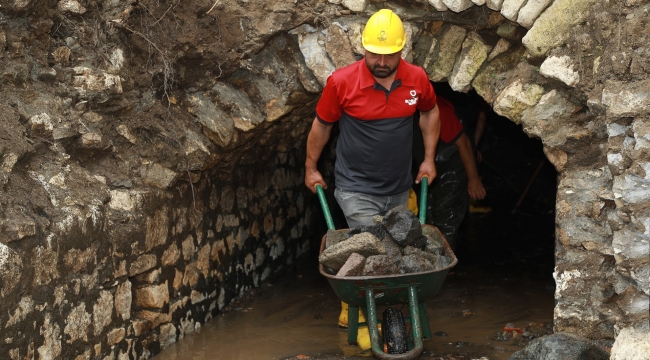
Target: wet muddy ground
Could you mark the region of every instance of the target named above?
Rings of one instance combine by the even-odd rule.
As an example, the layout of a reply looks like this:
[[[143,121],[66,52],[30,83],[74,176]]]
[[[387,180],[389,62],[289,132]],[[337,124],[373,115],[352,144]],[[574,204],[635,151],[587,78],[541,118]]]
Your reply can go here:
[[[544,158],[539,141],[528,138],[517,125],[497,117],[490,117],[480,149],[485,161],[478,167],[489,195],[479,204],[484,212],[469,213],[462,227],[456,252],[459,262],[447,277],[439,293],[427,302],[428,316],[434,336],[424,343],[425,349],[422,359],[451,360],[505,360],[536,337],[552,332],[554,300],[554,209],[557,173],[547,161],[518,207],[516,205],[536,168]],[[371,352],[347,345],[347,333],[336,326],[341,305],[326,279],[317,273],[317,254],[313,253],[307,261],[285,276],[270,282],[252,292],[239,302],[228,307],[228,311],[203,326],[201,330],[180,340],[156,356],[154,360],[254,359],[350,359],[371,357]],[[520,328],[524,333],[503,331],[506,326]],[[405,316],[409,310],[405,308],[401,311]]]

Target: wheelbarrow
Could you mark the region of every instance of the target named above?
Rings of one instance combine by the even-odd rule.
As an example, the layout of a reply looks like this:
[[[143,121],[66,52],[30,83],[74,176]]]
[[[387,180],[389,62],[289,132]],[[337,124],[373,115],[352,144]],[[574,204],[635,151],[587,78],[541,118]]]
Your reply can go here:
[[[433,232],[443,241],[446,256],[450,257],[453,261],[447,267],[426,272],[379,276],[359,276],[339,277],[326,273],[323,264],[319,264],[319,272],[327,278],[329,283],[340,300],[348,304],[348,344],[355,345],[359,326],[368,326],[371,342],[371,349],[374,356],[381,359],[402,359],[406,360],[415,359],[420,356],[423,351],[423,339],[431,339],[431,332],[426,313],[426,300],[436,294],[440,289],[449,270],[457,264],[458,260],[444,237],[436,227],[424,223],[426,218],[426,202],[428,187],[428,179],[423,176],[420,198],[419,219],[424,231]],[[411,328],[411,336],[408,342],[408,350],[400,354],[389,354],[384,351],[383,342],[380,338],[378,330],[377,306],[386,306],[408,304],[410,311],[410,317],[403,318],[405,322],[410,322]],[[335,229],[326,199],[321,185],[316,185],[317,192],[329,230]],[[406,332],[405,326],[382,327],[384,338],[406,338],[408,334],[395,332]],[[367,323],[359,323],[359,308],[363,309],[367,319]],[[319,254],[325,250],[326,234],[322,239]],[[338,231],[347,231],[350,229],[343,229]]]

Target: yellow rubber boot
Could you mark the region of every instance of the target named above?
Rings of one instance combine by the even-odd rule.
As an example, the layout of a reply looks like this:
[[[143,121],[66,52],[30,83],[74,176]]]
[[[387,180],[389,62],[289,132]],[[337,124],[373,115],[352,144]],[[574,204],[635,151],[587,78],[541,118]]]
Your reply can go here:
[[[341,312],[338,321],[338,326],[341,328],[347,328],[348,326],[348,304],[342,301],[341,304]],[[359,309],[359,318],[358,322],[360,323],[366,321],[365,317],[361,309]]]
[[[371,348],[372,347],[369,332],[368,326],[358,327],[357,341],[357,345],[363,350],[367,350]]]

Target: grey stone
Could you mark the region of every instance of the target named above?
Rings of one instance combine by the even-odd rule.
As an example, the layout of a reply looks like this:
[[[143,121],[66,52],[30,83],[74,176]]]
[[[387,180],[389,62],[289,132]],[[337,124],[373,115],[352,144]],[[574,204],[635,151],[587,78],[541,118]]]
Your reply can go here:
[[[319,257],[319,260],[322,264],[335,270],[339,270],[347,260],[352,253],[357,253],[367,258],[368,256],[385,254],[386,250],[380,240],[370,233],[366,232],[354,236],[331,247],[324,250]]]
[[[327,30],[327,34],[325,42],[325,47],[328,54],[337,68],[340,68],[351,64],[356,61],[349,38],[341,24],[337,22],[333,22]]]
[[[504,0],[486,0],[486,2],[485,3],[488,8],[495,11],[500,11]]]
[[[540,74],[546,77],[556,79],[564,83],[569,86],[576,86],[580,80],[579,72],[574,70],[574,65],[569,56],[563,56],[559,57],[551,56],[545,59],[540,68]]]
[[[457,13],[461,12],[473,6],[473,4],[471,0],[442,0],[445,5],[446,5],[448,9]]]
[[[436,256],[434,260],[436,260],[431,264],[433,265],[435,270],[437,270],[445,268],[452,264],[453,260],[452,259],[448,257],[443,255],[438,255],[440,256]]]
[[[493,107],[494,111],[498,114],[506,117],[512,120],[516,123],[520,123],[520,117],[524,110],[535,105],[543,95],[544,90],[540,85],[534,84],[527,84],[523,83],[518,79],[503,90],[496,98]]]
[[[455,64],[449,79],[449,84],[453,90],[461,92],[467,92],[471,87],[471,82],[481,66],[486,59],[492,46],[485,44],[479,35],[474,32],[470,32],[466,37],[463,43],[461,52],[458,59]]]
[[[154,268],[157,264],[157,259],[156,255],[152,254],[145,254],[140,256],[137,260],[132,263],[129,270],[129,276],[134,276],[145,272]]]
[[[408,245],[418,247],[424,244],[422,236],[422,228],[418,218],[405,206],[397,206],[389,211],[384,218],[384,226],[388,232],[392,237],[400,246],[404,247]]]
[[[516,20],[520,25],[528,29],[532,27],[535,21],[539,16],[546,8],[550,3],[551,5],[552,0],[528,0],[524,6],[521,9]]]
[[[523,111],[521,118],[523,129],[528,135],[538,137],[544,139],[544,144],[552,147],[556,147],[565,143],[567,139],[567,134],[578,132],[585,132],[585,126],[573,126],[570,121],[571,116],[582,107],[571,102],[565,94],[552,89],[549,93],[543,95],[536,105]]]
[[[624,82],[609,80],[605,82],[605,86],[602,92],[602,102],[607,108],[607,115],[621,117],[632,117],[642,115],[650,114],[650,80],[644,80],[632,82]]]
[[[498,26],[497,31],[497,35],[503,38],[514,41],[519,41],[525,34],[525,29],[519,26],[515,23],[507,21],[505,21]]]
[[[31,132],[36,135],[46,137],[50,137],[54,128],[53,123],[51,116],[46,113],[40,113],[42,114],[35,115],[29,118],[28,122],[28,126]]]
[[[162,189],[167,189],[173,185],[179,177],[178,173],[159,164],[153,163],[154,164],[144,165],[140,167],[140,175],[146,185],[150,185]]]
[[[74,0],[60,0],[58,3],[58,8],[61,12],[73,14],[77,15],[81,15],[85,13],[86,12],[86,8],[81,5],[78,1]]]
[[[442,12],[447,11],[448,9],[448,8],[444,2],[443,0],[428,0],[428,1],[437,11]]]
[[[493,104],[498,95],[503,89],[509,85],[508,79],[510,75],[520,64],[525,53],[525,47],[519,47],[501,54],[490,61],[479,70],[472,83],[473,87],[480,96],[489,104]]]
[[[627,229],[622,229],[624,230],[614,232],[612,244],[615,254],[619,254],[629,259],[647,259],[650,254],[650,244],[648,235],[640,232]]]
[[[298,35],[298,41],[300,49],[304,57],[307,67],[312,71],[319,83],[323,86],[326,84],[327,77],[336,69],[336,67],[328,55],[325,47],[319,44],[319,32],[315,29],[308,25],[303,25],[299,28],[295,29],[290,32]]]
[[[133,294],[133,302],[138,306],[142,308],[162,308],[165,304],[169,303],[169,292],[167,280],[164,284],[154,285],[150,285],[140,288],[134,289]]]
[[[610,360],[645,360],[649,358],[650,350],[650,338],[647,321],[645,327],[627,327],[622,329],[616,338],[613,346],[611,352]]]
[[[326,236],[325,249],[337,244],[342,241],[346,240],[349,237],[343,232],[331,229],[327,231]]]
[[[538,57],[546,55],[550,49],[557,47],[566,43],[573,31],[574,26],[584,21],[590,13],[589,8],[599,0],[592,0],[579,1],[569,0],[555,0],[539,17],[534,24],[523,38],[522,42],[531,54]],[[567,17],[566,14],[573,14]]]
[[[229,117],[231,117],[234,122],[234,126],[235,128],[244,132],[248,132],[265,120],[265,116],[263,116],[246,93],[235,88],[230,84],[218,82],[213,86],[212,90],[215,91],[219,99],[219,103],[225,105],[229,110]]]
[[[382,240],[383,245],[386,250],[386,254],[393,262],[397,264],[401,261],[402,253],[402,249],[388,233]]]
[[[488,56],[488,61],[491,60],[497,56],[509,50],[511,46],[511,43],[506,39],[500,38],[497,43],[494,47],[490,52]]]
[[[359,12],[364,10],[367,4],[367,0],[342,0],[341,3],[344,6],[353,11]]]
[[[367,257],[363,271],[363,276],[373,276],[392,275],[398,273],[398,268],[396,264],[386,255],[375,255]]]
[[[460,51],[467,32],[464,28],[450,24],[445,30],[441,38],[437,42],[436,49],[432,52],[430,64],[426,69],[430,79],[435,82],[447,80],[453,69],[457,56]]]
[[[202,126],[203,132],[214,144],[224,147],[228,145],[233,139],[235,129],[234,120],[218,107],[206,96],[202,92],[199,92],[188,95],[187,101],[190,106],[189,110],[195,115]]]
[[[568,333],[559,333],[535,339],[523,349],[516,352],[510,357],[510,360],[556,360],[560,359],[567,360],[609,360],[609,353],[588,341],[576,335]]]
[[[65,323],[64,334],[69,335],[70,339],[66,342],[71,343],[77,340],[81,340],[88,341],[88,328],[91,323],[91,316],[85,309],[86,305],[85,303],[81,303],[72,310],[67,317]]]
[[[107,326],[111,323],[114,300],[113,295],[110,291],[102,290],[99,297],[98,301],[93,306],[93,320],[94,334],[99,335],[103,330]]]
[[[425,258],[415,255],[406,255],[402,257],[402,259],[399,268],[399,273],[403,274],[412,273],[424,272],[434,270],[434,266],[430,261]]]
[[[503,16],[507,19],[511,21],[516,21],[520,10],[523,7],[527,0],[504,0],[500,11]]]
[[[438,255],[442,255],[445,251],[445,247],[442,235],[439,230],[429,227],[423,227],[423,234],[426,238],[426,241],[424,250],[427,252]]]
[[[20,282],[23,269],[23,263],[20,257],[20,255],[6,245],[0,242],[0,298],[2,298],[12,293],[12,292]]]
[[[403,252],[404,256],[412,255],[420,258],[428,260],[431,265],[432,265],[434,270],[441,269],[446,267],[452,263],[452,261],[449,257],[435,254],[425,251],[407,245]]]
[[[350,276],[359,276],[363,275],[364,268],[366,260],[366,258],[361,255],[356,253],[352,253],[344,264],[337,273],[336,276],[343,276],[341,277]]]

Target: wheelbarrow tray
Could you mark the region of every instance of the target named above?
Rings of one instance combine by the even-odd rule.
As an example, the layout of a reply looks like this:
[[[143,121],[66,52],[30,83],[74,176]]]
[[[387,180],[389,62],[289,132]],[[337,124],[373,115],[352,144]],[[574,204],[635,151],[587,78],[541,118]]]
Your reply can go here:
[[[427,227],[436,232],[443,241],[445,249],[445,255],[453,260],[447,267],[426,272],[377,276],[360,276],[338,277],[325,272],[323,264],[319,264],[320,273],[325,276],[339,299],[354,307],[366,307],[366,289],[374,289],[375,304],[380,305],[388,305],[409,303],[408,287],[416,286],[418,300],[423,302],[437,293],[441,287],[449,270],[457,264],[458,260],[444,237],[434,225],[422,224],[423,228]],[[326,235],[322,239],[319,255],[324,251]],[[349,229],[336,230],[342,232],[349,231]]]

